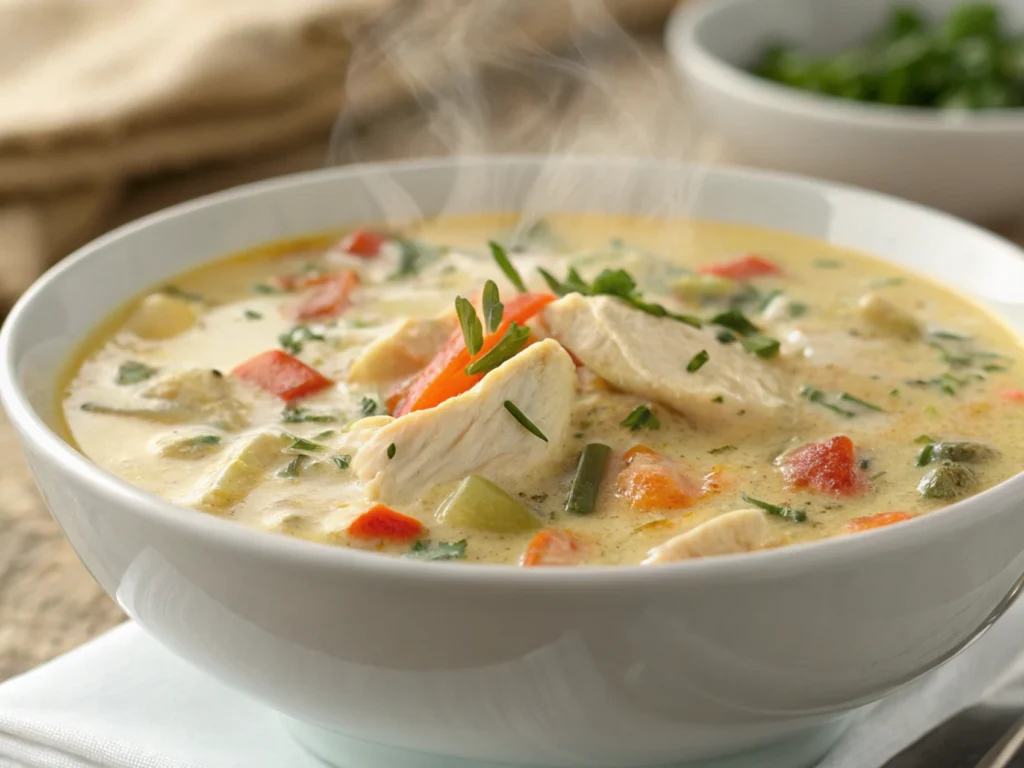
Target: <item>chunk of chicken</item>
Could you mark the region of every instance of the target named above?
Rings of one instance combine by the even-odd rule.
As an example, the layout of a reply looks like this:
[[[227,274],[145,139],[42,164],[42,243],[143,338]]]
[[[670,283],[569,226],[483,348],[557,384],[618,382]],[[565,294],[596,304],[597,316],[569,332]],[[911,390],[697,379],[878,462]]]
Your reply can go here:
[[[128,321],[127,328],[141,338],[149,340],[161,340],[170,338],[186,331],[195,323],[198,316],[194,307],[189,301],[162,293],[154,293],[144,299]]]
[[[921,325],[913,315],[877,293],[870,292],[860,297],[858,307],[861,317],[872,331],[887,336],[894,336],[910,340],[920,337],[922,330]]]
[[[448,313],[434,318],[415,318],[402,320],[392,332],[369,345],[353,363],[349,371],[348,378],[352,383],[368,384],[392,381],[408,377],[424,367],[443,347],[457,326],[457,318],[452,314]]]
[[[245,440],[233,448],[217,470],[201,484],[198,490],[182,501],[188,506],[215,511],[222,511],[244,499],[257,485],[269,479],[270,473],[283,465],[288,456],[283,451],[292,443],[292,438],[282,433],[260,432]]]
[[[208,368],[195,368],[170,372],[152,380],[140,393],[117,393],[113,402],[91,402],[83,404],[82,408],[87,411],[135,417],[166,424],[209,424],[228,431],[238,430],[248,426],[250,407],[234,395],[234,382],[219,372]]]
[[[769,537],[770,529],[763,512],[752,508],[729,512],[707,521],[684,533],[676,536],[651,550],[642,564],[654,565],[687,559],[752,551],[763,547]]]
[[[720,426],[725,423],[748,424],[754,419],[768,420],[781,418],[788,404],[780,394],[780,382],[772,367],[760,358],[744,351],[739,344],[724,345],[718,342],[711,328],[698,329],[670,318],[656,317],[633,308],[617,298],[607,296],[585,297],[578,294],[571,294],[547,306],[543,315],[552,336],[587,367],[619,389],[660,402],[682,413],[693,421],[706,426]],[[711,358],[696,371],[688,372],[687,363],[702,350],[707,350]]]
[[[575,384],[574,364],[568,354],[553,340],[537,342],[485,376],[474,388],[431,409],[413,412],[395,420],[378,430],[358,452],[352,465],[357,476],[364,482],[368,497],[389,504],[406,503],[439,484],[477,474],[499,483],[558,463],[568,443]],[[547,438],[547,443],[532,434],[505,409],[506,400],[516,405]],[[387,457],[391,445],[393,458]]]

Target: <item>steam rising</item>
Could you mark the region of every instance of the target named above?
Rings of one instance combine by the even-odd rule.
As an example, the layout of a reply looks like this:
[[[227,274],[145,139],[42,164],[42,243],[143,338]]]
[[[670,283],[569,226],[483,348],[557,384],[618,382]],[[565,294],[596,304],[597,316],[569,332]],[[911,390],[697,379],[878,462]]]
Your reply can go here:
[[[382,148],[402,147],[406,157],[473,156],[501,153],[546,155],[548,163],[528,198],[530,209],[522,211],[524,226],[543,214],[558,210],[571,195],[578,210],[581,199],[600,211],[632,191],[617,178],[613,189],[591,184],[588,189],[574,188],[579,178],[562,167],[559,159],[569,155],[651,156],[677,160],[693,159],[702,149],[701,136],[686,117],[686,108],[671,72],[617,22],[615,16],[637,11],[627,0],[551,2],[547,0],[432,0],[397,4],[370,28],[354,33],[354,49],[346,81],[347,107],[334,128],[330,160],[335,163],[364,162],[385,159]],[[644,212],[654,217],[685,214],[699,179],[682,175],[662,182],[664,189],[644,189]],[[446,210],[456,210],[487,197],[487,186],[503,183],[502,178],[463,172],[449,195]],[[418,217],[414,202],[397,186],[376,182],[371,191],[391,221]]]

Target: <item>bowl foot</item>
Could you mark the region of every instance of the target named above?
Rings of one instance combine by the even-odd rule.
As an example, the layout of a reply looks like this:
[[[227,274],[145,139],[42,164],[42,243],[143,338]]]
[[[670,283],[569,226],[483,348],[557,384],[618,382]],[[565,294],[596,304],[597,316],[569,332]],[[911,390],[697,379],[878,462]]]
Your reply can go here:
[[[526,765],[547,768],[574,768],[594,765],[590,760],[576,764],[516,763],[484,761],[429,754],[361,740],[285,717],[285,724],[289,732],[303,747],[328,764],[337,768],[522,768]],[[845,716],[783,740],[754,750],[727,757],[696,761],[623,766],[616,768],[809,768],[817,764],[836,743],[847,727],[850,717]]]

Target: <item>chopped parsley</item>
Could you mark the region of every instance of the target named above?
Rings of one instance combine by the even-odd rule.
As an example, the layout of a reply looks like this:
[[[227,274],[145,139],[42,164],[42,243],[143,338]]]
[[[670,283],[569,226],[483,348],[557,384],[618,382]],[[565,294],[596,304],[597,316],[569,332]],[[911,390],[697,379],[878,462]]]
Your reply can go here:
[[[783,505],[777,505],[753,498],[744,493],[742,497],[744,501],[762,509],[770,514],[795,522],[805,522],[807,518],[806,512]]]
[[[887,287],[900,285],[905,282],[904,278],[898,277],[889,277],[875,280],[868,284],[871,289],[878,289]]]
[[[456,542],[446,542],[442,541],[434,543],[424,540],[416,540],[409,552],[403,556],[412,559],[431,561],[442,561],[456,559],[465,559],[468,540],[462,539]]]
[[[327,439],[331,437],[335,434],[335,430],[331,429],[327,429],[314,435],[312,439],[315,440],[323,440]]]
[[[127,361],[119,366],[116,378],[116,384],[123,386],[137,384],[150,378],[158,372],[158,369],[137,361]]]
[[[496,284],[493,280],[487,280],[484,287],[482,295],[482,308],[487,329],[489,333],[495,333],[500,325],[502,319],[504,307],[500,300],[498,288]]]
[[[745,350],[762,358],[770,358],[776,356],[780,349],[780,342],[776,339],[759,334],[755,334],[746,337],[742,339],[741,344]]]
[[[327,423],[337,421],[333,415],[315,413],[305,408],[299,407],[291,407],[285,409],[282,413],[281,418],[284,423],[304,423],[308,422],[319,423]]]
[[[848,418],[854,417],[858,414],[850,410],[841,407],[833,403],[829,402],[826,393],[819,389],[810,385],[805,385],[800,390],[801,396],[813,403],[820,405],[838,414]]]
[[[263,318],[262,314],[254,310],[250,309],[245,309],[243,315],[248,320],[259,320]]]
[[[937,442],[935,439],[926,434],[923,434],[915,438],[914,442],[918,444],[927,444]]]
[[[934,444],[930,443],[925,445],[924,446],[917,457],[916,464],[917,466],[922,467],[928,465],[932,460],[932,458],[935,448]]]
[[[264,283],[258,283],[253,285],[252,285],[250,289],[253,293],[261,295],[272,295],[284,293],[283,289]]]
[[[360,412],[363,417],[367,417],[375,415],[379,409],[379,403],[371,397],[363,397],[360,404]]]
[[[702,350],[693,356],[687,365],[686,369],[688,373],[693,373],[697,371],[707,363],[710,358],[710,356],[707,350]]]
[[[325,337],[321,334],[316,333],[307,326],[303,325],[297,325],[288,331],[279,335],[278,340],[280,347],[290,354],[297,355],[302,351],[305,342],[310,341],[325,341]]]
[[[723,329],[716,332],[716,340],[723,344],[728,344],[737,341],[737,336],[727,330]]]
[[[548,438],[544,434],[515,404],[508,400],[504,400],[504,407],[516,420],[522,426],[528,431],[545,442],[548,442]]]
[[[788,304],[788,313],[791,318],[795,319],[804,316],[810,310],[807,304],[800,302],[793,301]]]
[[[483,342],[483,332],[482,325],[472,304],[462,296],[457,296],[455,300],[455,307],[466,347],[471,355],[476,355],[481,349]]]
[[[289,461],[287,465],[277,472],[277,477],[284,478],[292,478],[297,477],[301,469],[308,457],[304,454],[299,454]]]
[[[526,287],[524,281],[509,259],[505,250],[502,245],[494,241],[490,241],[489,244],[492,256],[495,261],[501,270],[519,292],[526,292]]]
[[[399,247],[399,263],[395,271],[388,276],[387,280],[395,280],[418,274],[422,263],[427,255],[427,247],[418,242],[403,238],[394,238]]]
[[[877,412],[885,412],[884,409],[874,404],[846,392],[842,392],[839,396],[839,399],[857,404]]]
[[[491,371],[516,355],[525,346],[531,331],[528,327],[520,327],[513,321],[504,335],[490,350],[478,359],[469,364],[465,369],[465,373],[470,376]]]
[[[203,434],[185,440],[180,443],[180,447],[184,450],[189,451],[196,451],[203,448],[219,445],[221,441],[221,437],[216,435],[208,434]]]
[[[630,413],[619,425],[627,427],[632,431],[636,431],[643,428],[655,430],[660,428],[660,421],[651,409],[646,405],[637,405]]]
[[[303,438],[296,438],[293,443],[289,446],[289,450],[293,451],[312,452],[318,452],[323,450],[324,446]]]
[[[350,466],[351,459],[351,455],[332,455],[330,458],[337,467],[342,470],[346,469]]]
[[[396,446],[394,443],[390,443],[387,449],[387,456],[389,460],[393,459],[396,454]]]
[[[200,302],[204,301],[204,297],[202,295],[192,292],[188,292],[174,285],[167,285],[161,290],[164,294],[187,301],[194,302]]]
[[[708,453],[712,455],[716,455],[731,452],[736,450],[736,446],[732,445],[725,445],[709,450]]]
[[[711,318],[710,323],[716,325],[726,328],[743,336],[759,333],[759,328],[755,325],[740,311],[736,309],[730,309]]]
[[[712,402],[720,404],[724,403],[724,398],[722,395],[718,395],[713,398],[712,397]]]

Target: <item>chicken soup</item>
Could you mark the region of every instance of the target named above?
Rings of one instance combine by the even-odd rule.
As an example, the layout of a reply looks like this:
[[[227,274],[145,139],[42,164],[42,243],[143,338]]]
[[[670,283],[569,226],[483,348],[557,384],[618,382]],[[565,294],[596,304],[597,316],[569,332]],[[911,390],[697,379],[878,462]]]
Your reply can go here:
[[[1024,384],[1017,363],[1021,343],[1007,328],[961,296],[874,258],[797,236],[729,225],[598,215],[562,215],[521,227],[514,216],[444,217],[396,231],[369,229],[273,244],[205,266],[137,300],[93,335],[70,371],[62,402],[70,438],[95,463],[149,492],[196,511],[286,535],[409,558],[524,565],[655,564],[783,546],[898,524],[990,487],[1016,474],[1024,464]]]

